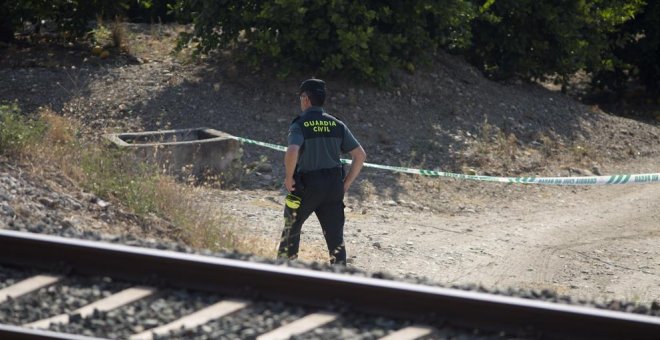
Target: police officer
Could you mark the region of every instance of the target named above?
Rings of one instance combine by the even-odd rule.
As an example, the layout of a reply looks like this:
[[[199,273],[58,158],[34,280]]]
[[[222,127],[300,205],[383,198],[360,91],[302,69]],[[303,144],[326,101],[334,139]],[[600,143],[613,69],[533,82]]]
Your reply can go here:
[[[288,146],[284,161],[285,165],[285,175],[284,184],[289,193],[285,200],[285,224],[278,252],[280,258],[297,259],[302,225],[313,211],[321,224],[330,256],[330,264],[346,264],[346,252],[343,238],[344,214],[343,196],[361,171],[367,154],[344,123],[326,112],[323,107],[326,96],[325,82],[318,79],[308,79],[301,83],[299,94],[301,114],[294,119],[289,129]],[[350,153],[353,163],[346,175],[339,158],[342,153]]]

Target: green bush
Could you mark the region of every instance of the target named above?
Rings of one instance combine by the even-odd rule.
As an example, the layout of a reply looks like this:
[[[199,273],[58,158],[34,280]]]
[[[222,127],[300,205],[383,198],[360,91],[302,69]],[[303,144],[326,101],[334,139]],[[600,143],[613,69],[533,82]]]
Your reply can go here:
[[[598,71],[594,80],[596,86],[613,90],[620,93],[629,85],[630,81],[639,80],[646,88],[649,93],[657,95],[660,89],[660,1],[648,1],[639,14],[634,19],[627,22],[618,30],[608,36],[613,49],[607,56],[607,66]]]
[[[156,192],[158,183],[158,174],[156,170],[144,164],[138,164],[126,153],[119,150],[108,150],[89,149],[82,153],[81,164],[85,179],[81,184],[88,190],[107,199],[116,199],[136,213],[140,214],[155,213],[161,213]]]
[[[640,78],[647,88],[656,94],[660,93],[660,2],[649,0],[642,14],[639,19],[634,21],[630,33],[630,37],[642,37],[638,40],[634,40],[634,46],[629,54],[633,56],[632,64],[633,62],[639,70]]]
[[[183,18],[192,18],[195,28],[193,33],[183,36],[182,45],[191,42],[198,43],[199,52],[207,52],[218,49],[229,49],[239,52],[238,57],[257,70],[266,63],[275,67],[281,77],[296,69],[325,74],[338,71],[372,81],[384,82],[393,67],[402,67],[414,72],[416,62],[421,62],[439,47],[458,48],[466,46],[470,36],[469,23],[475,13],[474,7],[469,0],[410,1],[302,0],[253,1],[179,0],[174,10]]]
[[[487,0],[481,7],[481,13],[472,23],[473,40],[467,56],[489,76],[500,79],[518,76],[529,79],[538,78],[556,74],[565,77],[581,69],[585,69],[596,72],[608,67],[607,53],[611,48],[608,34],[615,32],[620,25],[634,17],[643,4],[643,0],[584,0],[580,1],[568,0]],[[474,0],[477,4],[484,1]]]
[[[38,120],[31,119],[27,116],[23,115],[17,105],[13,104],[0,104],[0,153],[6,155],[15,155],[21,152],[28,146],[33,144],[39,140],[47,128],[44,123]]]

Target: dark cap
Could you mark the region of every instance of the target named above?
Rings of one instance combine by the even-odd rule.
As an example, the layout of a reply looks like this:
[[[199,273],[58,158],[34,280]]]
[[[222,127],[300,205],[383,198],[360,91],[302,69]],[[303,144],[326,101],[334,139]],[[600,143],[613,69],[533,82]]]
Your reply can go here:
[[[303,81],[300,86],[300,93],[305,92],[325,96],[326,89],[325,87],[325,83],[323,80],[317,79],[309,79],[304,81]]]

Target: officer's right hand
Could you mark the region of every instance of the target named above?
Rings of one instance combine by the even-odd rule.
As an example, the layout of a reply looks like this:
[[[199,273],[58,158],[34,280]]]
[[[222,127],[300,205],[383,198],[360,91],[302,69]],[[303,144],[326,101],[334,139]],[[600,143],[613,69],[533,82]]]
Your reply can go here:
[[[293,192],[295,189],[295,182],[293,178],[294,177],[289,177],[285,178],[284,184],[286,188],[289,192]]]

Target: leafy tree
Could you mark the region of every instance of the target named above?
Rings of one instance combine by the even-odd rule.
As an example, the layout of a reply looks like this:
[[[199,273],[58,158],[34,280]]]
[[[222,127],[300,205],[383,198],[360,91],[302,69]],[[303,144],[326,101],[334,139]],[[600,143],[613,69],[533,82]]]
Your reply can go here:
[[[639,80],[646,88],[650,95],[658,95],[660,91],[660,1],[648,1],[639,14],[634,19],[627,22],[618,30],[609,35],[609,40],[612,50],[605,57],[606,65],[597,72],[594,81],[596,86],[613,90],[620,93],[628,87],[631,81]]]
[[[385,81],[392,67],[403,67],[411,71],[424,55],[434,51],[439,47],[463,47],[469,42],[469,21],[474,17],[474,8],[468,0],[392,0],[386,1],[326,0],[309,1],[303,0],[276,0],[272,1],[252,0],[238,2],[226,0],[179,0],[174,10],[184,17],[192,18],[195,28],[193,33],[183,37],[183,43],[196,42],[201,53],[219,49],[230,48],[239,52],[238,57],[258,69],[267,61],[277,67],[281,76],[286,76],[293,68],[303,67],[322,73],[341,71],[379,82]]]
[[[555,74],[562,76],[566,83],[567,76],[581,69],[597,71],[608,67],[608,61],[604,56],[610,48],[609,34],[616,31],[620,25],[633,18],[643,4],[643,0],[489,0],[481,1],[480,14],[472,23],[473,40],[467,56],[487,74],[498,79],[502,79],[518,76],[529,79]]]

